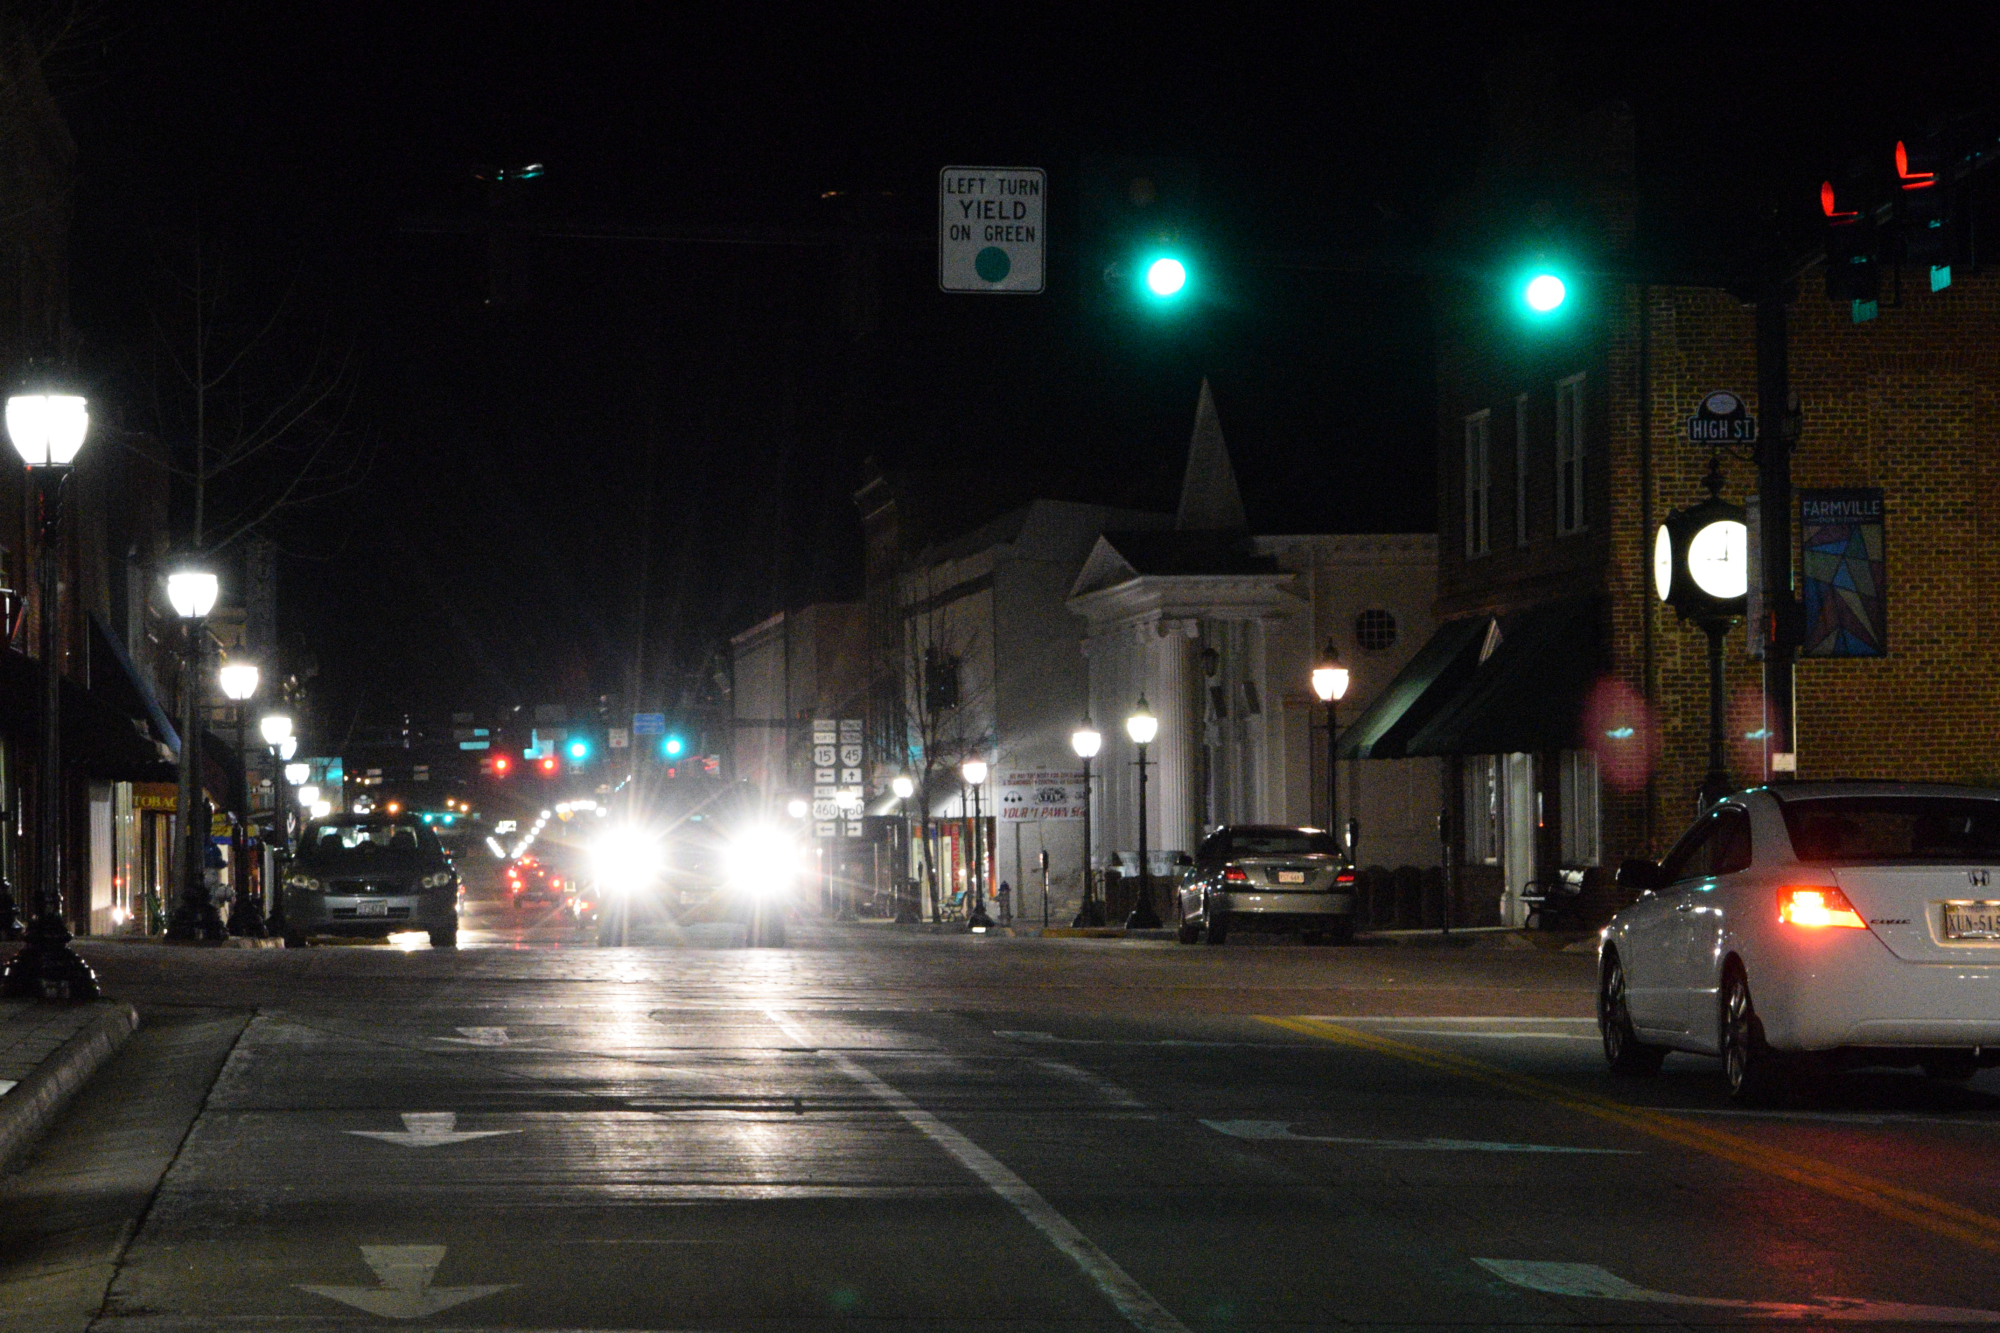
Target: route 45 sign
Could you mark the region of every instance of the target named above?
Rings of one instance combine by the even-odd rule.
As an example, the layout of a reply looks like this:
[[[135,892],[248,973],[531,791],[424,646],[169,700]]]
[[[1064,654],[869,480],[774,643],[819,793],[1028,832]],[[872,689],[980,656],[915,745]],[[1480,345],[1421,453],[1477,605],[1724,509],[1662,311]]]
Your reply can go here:
[[[1036,295],[1044,290],[1046,235],[1046,172],[1035,168],[947,167],[940,172],[939,221],[939,280],[942,291]]]
[[[1719,446],[1756,443],[1757,439],[1757,419],[1747,414],[1746,406],[1737,394],[1719,389],[1703,396],[1694,415],[1685,420],[1690,444]]]

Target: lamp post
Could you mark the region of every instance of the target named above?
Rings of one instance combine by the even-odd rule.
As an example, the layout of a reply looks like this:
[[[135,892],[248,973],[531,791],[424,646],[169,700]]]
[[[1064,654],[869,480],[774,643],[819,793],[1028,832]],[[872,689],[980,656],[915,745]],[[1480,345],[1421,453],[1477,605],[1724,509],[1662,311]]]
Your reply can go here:
[[[1140,882],[1137,902],[1126,923],[1128,929],[1160,929],[1162,922],[1151,901],[1147,813],[1147,747],[1156,737],[1159,723],[1142,694],[1133,713],[1126,720],[1127,733],[1138,749],[1138,850],[1140,866]]]
[[[851,862],[844,880],[840,878],[838,861],[830,855],[829,860],[829,880],[841,879],[839,885],[833,887],[834,895],[832,906],[836,919],[850,921],[856,919],[852,870]],[[864,802],[860,788],[844,787],[837,791],[835,800],[843,829],[860,815]]]
[[[908,774],[899,774],[891,780],[891,790],[899,801],[901,837],[896,885],[897,908],[894,920],[899,924],[916,924],[921,920],[913,889],[915,881],[911,874],[912,828],[907,804],[914,795],[916,788],[914,780]]]
[[[1325,705],[1326,713],[1328,780],[1328,828],[1336,839],[1341,839],[1338,815],[1337,748],[1337,707],[1350,686],[1350,671],[1342,664],[1334,641],[1329,637],[1321,660],[1311,672],[1311,685],[1314,692]]]
[[[992,928],[993,923],[986,910],[984,898],[984,871],[983,820],[981,808],[981,791],[989,773],[988,765],[982,759],[968,758],[961,764],[961,775],[970,790],[972,809],[972,867],[971,882],[973,905],[966,922],[973,932],[983,933]]]
[[[1657,596],[1675,609],[1680,619],[1698,624],[1708,638],[1709,715],[1708,769],[1698,793],[1698,807],[1706,809],[1734,789],[1735,784],[1728,771],[1726,744],[1726,704],[1723,643],[1730,626],[1745,613],[1747,601],[1747,533],[1744,510],[1719,498],[1723,482],[1718,455],[1714,453],[1704,482],[1709,498],[1668,516],[1655,534],[1654,579]]]
[[[219,587],[215,573],[186,565],[167,576],[168,599],[183,624],[185,650],[179,807],[181,814],[181,894],[166,931],[169,940],[224,939],[228,935],[206,889],[203,872],[203,850],[207,834],[207,820],[200,779],[201,726],[199,712],[205,632],[204,623],[217,598]]]
[[[240,937],[263,938],[268,934],[263,904],[249,892],[248,849],[240,825],[232,824],[231,867],[232,885],[235,891],[228,924],[229,933]],[[223,695],[239,707],[250,699],[258,688],[260,673],[256,665],[245,662],[229,662],[218,668],[218,682]],[[238,747],[245,750],[241,714],[239,710],[237,732]],[[247,778],[248,753],[242,756]]]
[[[0,978],[0,997],[88,1001],[101,994],[93,971],[71,948],[63,901],[59,811],[61,804],[59,613],[57,556],[64,485],[90,425],[86,400],[75,395],[23,394],[8,398],[5,414],[7,434],[29,471],[40,518],[38,625],[43,684],[41,753],[36,811],[36,911],[24,934],[24,943]]]
[[[1105,922],[1104,908],[1093,892],[1094,875],[1092,866],[1091,811],[1091,761],[1100,751],[1103,735],[1094,727],[1087,713],[1071,738],[1072,748],[1082,761],[1084,794],[1083,813],[1082,891],[1079,911],[1073,921],[1073,927],[1103,926]]]

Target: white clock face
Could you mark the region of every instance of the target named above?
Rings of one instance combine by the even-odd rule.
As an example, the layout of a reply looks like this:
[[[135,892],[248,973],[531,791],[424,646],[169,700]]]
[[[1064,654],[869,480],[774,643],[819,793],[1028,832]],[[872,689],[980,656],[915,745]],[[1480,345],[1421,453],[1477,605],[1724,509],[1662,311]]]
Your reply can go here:
[[[1673,560],[1671,539],[1668,529],[1663,525],[1658,529],[1653,558],[1653,576],[1657,596],[1663,601],[1668,599],[1672,586]]]
[[[1721,520],[1707,525],[1695,533],[1688,546],[1687,563],[1691,578],[1702,591],[1719,600],[1731,600],[1745,596],[1747,589],[1747,530],[1743,522],[1732,520]]]

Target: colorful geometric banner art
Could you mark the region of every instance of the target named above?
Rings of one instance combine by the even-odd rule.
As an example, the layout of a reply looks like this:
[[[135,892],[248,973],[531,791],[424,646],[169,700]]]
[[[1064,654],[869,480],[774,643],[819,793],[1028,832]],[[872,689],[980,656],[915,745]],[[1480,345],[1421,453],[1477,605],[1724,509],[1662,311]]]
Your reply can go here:
[[[1806,627],[1803,655],[1810,657],[1879,657],[1887,654],[1887,601],[1883,491],[1875,488],[1843,488],[1835,489],[1802,489],[1799,493],[1804,606]]]

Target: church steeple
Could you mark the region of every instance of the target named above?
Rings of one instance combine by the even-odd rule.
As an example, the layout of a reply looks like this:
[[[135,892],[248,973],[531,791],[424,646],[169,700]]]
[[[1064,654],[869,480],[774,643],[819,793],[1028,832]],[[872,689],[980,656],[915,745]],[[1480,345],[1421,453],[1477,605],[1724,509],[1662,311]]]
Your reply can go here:
[[[1177,530],[1246,533],[1249,526],[1209,384],[1205,376],[1201,385],[1195,421],[1175,524]]]

